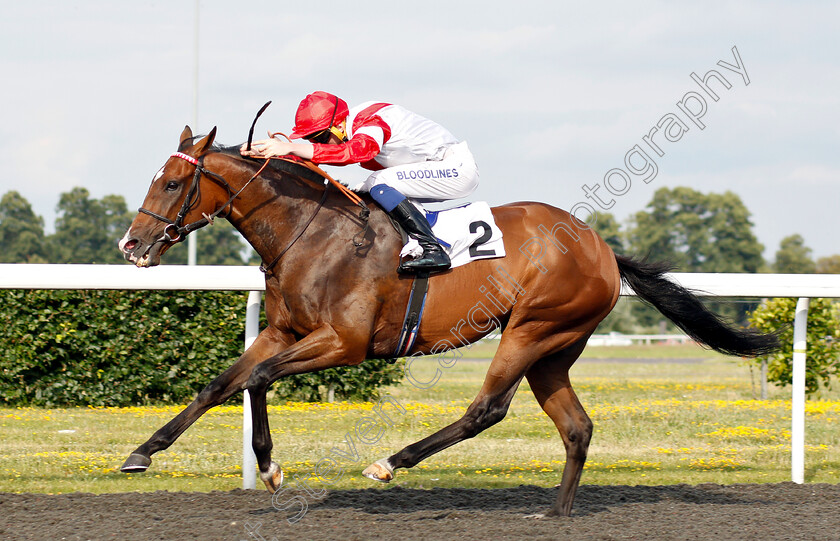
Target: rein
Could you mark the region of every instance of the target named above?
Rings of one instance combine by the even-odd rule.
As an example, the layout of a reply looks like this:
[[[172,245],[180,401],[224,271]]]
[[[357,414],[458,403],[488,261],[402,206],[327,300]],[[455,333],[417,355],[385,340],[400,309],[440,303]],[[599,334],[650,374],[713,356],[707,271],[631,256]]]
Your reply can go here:
[[[325,188],[321,198],[314,212],[309,219],[284,249],[267,265],[263,264],[258,268],[266,275],[282,257],[295,243],[303,234],[315,218],[326,201],[330,185],[325,183]],[[269,163],[267,159],[265,163]]]
[[[321,199],[315,211],[303,227],[285,248],[267,265],[261,265],[260,270],[266,274],[292,246],[302,235],[315,218],[325,202],[331,185],[335,186],[349,199],[361,208],[359,216],[364,223],[364,227],[361,233],[354,237],[352,243],[357,247],[362,246],[362,241],[357,239],[357,237],[365,238],[369,225],[369,219],[370,210],[361,198],[343,185],[334,179],[325,171],[309,160],[288,158],[289,157],[266,158],[266,164],[272,159],[277,159],[283,161],[300,164],[324,178],[324,182],[325,188]],[[266,166],[264,164],[260,171]],[[284,134],[280,134],[287,138]]]
[[[270,158],[300,164],[314,172],[335,186],[350,200],[363,209],[363,214],[369,214],[369,209],[361,198],[355,193],[339,182],[334,179],[325,171],[308,159],[294,157],[280,156],[282,157]],[[269,133],[269,137],[274,139],[277,135],[284,137],[287,141],[292,142],[289,136],[281,132]]]
[[[263,172],[270,162],[268,158],[254,175],[235,193],[228,182],[222,176],[206,169],[203,164],[204,156],[196,158],[180,152],[176,152],[170,155],[184,160],[196,167],[190,188],[174,221],[142,207],[138,211],[166,223],[162,237],[156,242],[166,242],[177,243],[182,241],[189,233],[212,223],[245,189],[255,179]],[[359,217],[365,222],[361,235],[362,239],[366,235],[369,225],[368,219],[370,210],[361,198],[336,181],[327,173],[312,162],[285,158],[275,158],[303,165],[323,178],[325,187],[321,198],[314,212],[290,242],[268,265],[260,265],[260,270],[267,274],[303,234],[311,224],[326,201],[330,185],[337,185],[343,194],[362,209]],[[196,206],[200,198],[199,182],[202,174],[223,185],[230,195],[229,199],[210,215],[204,214],[200,220],[183,225],[186,214]],[[353,244],[358,247],[363,243],[354,236]],[[170,233],[170,227],[174,233],[174,238]]]

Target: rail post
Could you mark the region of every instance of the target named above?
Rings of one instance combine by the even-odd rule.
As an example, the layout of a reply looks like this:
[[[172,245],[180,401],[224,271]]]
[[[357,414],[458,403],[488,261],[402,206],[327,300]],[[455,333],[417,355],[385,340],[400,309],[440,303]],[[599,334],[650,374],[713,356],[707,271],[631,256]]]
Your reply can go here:
[[[810,300],[809,298],[799,298],[796,306],[794,326],[792,370],[792,402],[791,411],[792,415],[791,442],[791,468],[792,482],[800,484],[804,483],[804,452],[805,440],[804,436],[805,418],[806,349],[807,343],[807,323]]]
[[[256,489],[256,460],[252,445],[253,428],[249,393],[247,389],[243,393],[243,441],[242,445],[243,453],[242,465],[243,489]],[[245,339],[245,350],[250,347],[259,333],[259,319],[261,307],[261,291],[251,291],[248,298],[246,310]]]

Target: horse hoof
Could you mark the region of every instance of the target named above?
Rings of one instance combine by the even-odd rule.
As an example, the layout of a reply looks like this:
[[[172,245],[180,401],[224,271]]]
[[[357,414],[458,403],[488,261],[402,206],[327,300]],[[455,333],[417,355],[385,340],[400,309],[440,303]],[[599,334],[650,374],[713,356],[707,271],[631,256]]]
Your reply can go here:
[[[121,467],[120,470],[127,473],[136,472],[143,472],[151,465],[151,460],[149,457],[135,453],[132,453],[127,459]]]
[[[567,517],[571,517],[571,510],[570,508],[567,510],[563,508],[554,507],[548,511],[544,514],[543,518]]]
[[[362,473],[365,476],[369,478],[381,482],[386,483],[394,478],[394,472],[387,459],[381,459],[366,468]]]
[[[546,514],[541,513],[538,513],[534,514],[524,515],[523,518],[528,519],[534,519],[538,520],[546,518]]]
[[[260,477],[266,486],[268,491],[274,493],[282,486],[283,480],[283,472],[279,465],[272,461],[268,470],[266,473],[260,472]]]

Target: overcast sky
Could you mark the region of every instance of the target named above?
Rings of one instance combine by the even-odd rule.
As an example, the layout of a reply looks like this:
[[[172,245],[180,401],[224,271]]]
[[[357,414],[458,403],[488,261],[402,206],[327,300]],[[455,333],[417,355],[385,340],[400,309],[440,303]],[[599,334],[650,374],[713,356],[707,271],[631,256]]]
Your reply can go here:
[[[840,9],[838,2],[631,2],[585,3],[552,0],[508,2],[338,2],[200,1],[198,122],[193,131],[205,133],[217,125],[219,143],[242,143],[254,114],[265,101],[274,101],[257,126],[257,133],[291,130],[295,108],[304,95],[318,89],[334,92],[353,104],[372,99],[399,103],[448,127],[457,137],[467,140],[479,164],[482,184],[472,198],[497,203],[535,199],[568,209],[587,200],[582,186],[601,186],[597,193],[620,221],[643,209],[657,188],[685,186],[704,192],[735,191],[752,213],[756,233],[771,260],[783,236],[800,233],[817,257],[840,253],[837,206],[840,201],[840,42]],[[59,194],[81,185],[98,198],[108,194],[124,195],[131,210],[139,207],[153,175],[175,148],[182,126],[193,123],[194,1],[78,2],[4,2],[0,29],[0,105],[0,191],[18,190],[52,230]],[[656,163],[656,176],[647,183],[629,169],[624,157],[636,144]],[[706,113],[695,124],[677,104],[691,91],[705,99]],[[708,85],[720,97],[716,102],[690,78],[693,72],[702,78],[714,68],[731,87],[712,79]],[[664,118],[672,124],[673,142],[652,131]],[[364,178],[361,169],[349,167],[334,171],[346,181]],[[618,172],[609,177],[615,196],[604,188],[605,176],[618,167],[625,172],[629,186]],[[744,75],[718,64],[739,65],[732,49],[737,46]],[[702,104],[691,97],[684,106],[696,113]],[[648,136],[664,155],[660,157],[643,137]],[[643,169],[639,153],[630,164]]]

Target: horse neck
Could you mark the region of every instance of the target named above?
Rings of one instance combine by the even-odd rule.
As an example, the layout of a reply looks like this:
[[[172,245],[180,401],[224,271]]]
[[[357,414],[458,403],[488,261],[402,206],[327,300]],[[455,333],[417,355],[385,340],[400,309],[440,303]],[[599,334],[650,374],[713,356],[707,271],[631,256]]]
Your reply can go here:
[[[292,174],[279,171],[269,167],[247,185],[248,181],[257,173],[260,165],[221,154],[227,162],[219,167],[225,169],[223,176],[230,184],[234,192],[242,190],[231,205],[231,211],[227,218],[257,252],[264,261],[271,261],[279,250],[285,246],[310,218],[319,204],[323,188],[316,183],[299,178]],[[208,164],[208,169],[213,170],[213,164]]]

